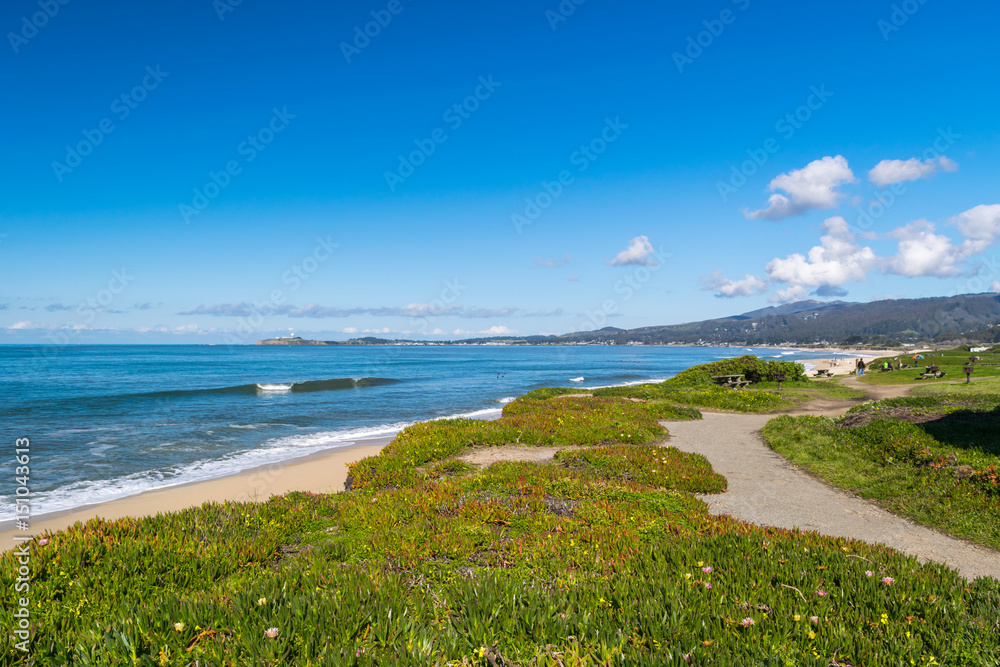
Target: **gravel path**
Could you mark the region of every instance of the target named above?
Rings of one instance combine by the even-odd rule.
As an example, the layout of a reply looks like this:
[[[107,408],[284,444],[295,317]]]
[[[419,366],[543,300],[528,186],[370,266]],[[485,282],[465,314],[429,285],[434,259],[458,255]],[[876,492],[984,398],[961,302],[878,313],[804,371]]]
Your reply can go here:
[[[846,537],[887,545],[925,561],[938,561],[956,569],[969,580],[986,575],[1000,579],[1000,553],[956,539],[889,513],[873,503],[830,486],[795,467],[767,446],[758,432],[774,416],[703,412],[704,420],[685,422],[663,422],[670,432],[670,445],[706,456],[716,471],[728,479],[728,489],[725,493],[701,496],[715,516],[725,514],[756,524],[815,531],[829,536]],[[812,401],[792,414],[838,414],[850,406],[852,401]],[[879,387],[874,393],[882,395],[905,391],[908,387]]]

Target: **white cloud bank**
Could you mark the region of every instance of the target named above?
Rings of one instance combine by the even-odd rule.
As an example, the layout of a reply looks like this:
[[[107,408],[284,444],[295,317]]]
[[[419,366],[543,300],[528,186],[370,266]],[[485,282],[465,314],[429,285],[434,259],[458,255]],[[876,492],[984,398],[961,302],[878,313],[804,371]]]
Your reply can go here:
[[[770,280],[800,287],[840,286],[848,282],[863,280],[879,261],[872,248],[860,246],[843,217],[830,217],[821,225],[825,233],[820,240],[820,245],[810,249],[806,255],[795,253],[783,259],[777,257],[767,264],[765,268]]]
[[[823,224],[820,243],[805,254],[797,253],[771,260],[765,267],[766,278],[761,278],[748,273],[743,280],[727,280],[720,270],[701,278],[703,288],[715,290],[717,296],[729,297],[762,294],[770,284],[786,284],[769,299],[773,302],[786,302],[800,299],[811,292],[819,296],[841,296],[846,293],[841,286],[848,283],[865,281],[873,270],[908,277],[952,277],[962,273],[961,263],[983,252],[1000,239],[1000,204],[977,206],[949,219],[948,225],[956,228],[964,238],[959,242],[937,232],[934,223],[920,219],[888,232],[887,237],[896,240],[896,252],[890,256],[879,257],[870,247],[861,245],[842,216],[829,217]]]
[[[744,216],[748,219],[765,219],[775,221],[803,214],[811,210],[828,210],[836,207],[842,195],[836,190],[842,185],[855,180],[847,160],[842,155],[828,156],[810,163],[803,168],[779,175],[770,182],[769,190],[774,193],[769,198],[767,207],[754,211],[744,210]],[[781,194],[777,190],[782,190],[785,194]]]
[[[720,268],[711,274],[701,277],[702,289],[715,291],[717,297],[731,298],[739,296],[749,296],[766,293],[769,284],[759,277],[749,273],[745,274],[744,278],[740,280],[734,280],[725,278]]]
[[[870,170],[868,174],[870,181],[877,186],[882,187],[898,183],[926,178],[940,171],[949,172],[954,172],[958,170],[958,164],[945,156],[941,156],[936,159],[932,158],[921,161],[916,158],[905,160],[891,159],[883,160]]]

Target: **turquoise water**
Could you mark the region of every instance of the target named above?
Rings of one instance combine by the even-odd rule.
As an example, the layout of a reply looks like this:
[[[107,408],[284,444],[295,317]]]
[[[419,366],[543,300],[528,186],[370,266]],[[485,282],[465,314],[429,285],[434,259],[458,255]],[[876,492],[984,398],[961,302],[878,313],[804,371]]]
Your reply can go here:
[[[665,379],[692,365],[746,353],[744,348],[450,346],[446,347],[114,346],[0,346],[0,425],[11,448],[16,437],[31,439],[32,515],[119,498],[148,490],[221,476],[252,467],[355,443],[361,438],[389,435],[411,422],[459,414],[495,418],[509,399],[541,386],[602,386]],[[13,466],[7,484],[0,485],[0,522],[13,519]],[[759,356],[797,359],[811,354],[769,349],[756,350]]]

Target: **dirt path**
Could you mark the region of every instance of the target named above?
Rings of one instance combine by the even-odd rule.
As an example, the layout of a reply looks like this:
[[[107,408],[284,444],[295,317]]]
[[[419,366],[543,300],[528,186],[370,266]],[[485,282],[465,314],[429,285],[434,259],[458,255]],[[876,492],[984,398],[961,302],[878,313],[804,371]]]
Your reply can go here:
[[[826,484],[792,465],[763,442],[758,432],[774,416],[703,412],[704,420],[685,422],[664,422],[671,434],[670,445],[707,456],[714,470],[728,478],[728,490],[722,494],[701,496],[714,515],[726,514],[756,524],[816,531],[826,535],[851,538],[884,544],[925,561],[938,561],[957,569],[968,579],[984,576],[1000,577],[1000,553],[961,541],[889,513],[873,503]],[[839,414],[857,401],[815,399],[789,414]],[[871,397],[883,398],[904,395],[909,386],[869,386],[849,377],[844,384],[868,390]]]

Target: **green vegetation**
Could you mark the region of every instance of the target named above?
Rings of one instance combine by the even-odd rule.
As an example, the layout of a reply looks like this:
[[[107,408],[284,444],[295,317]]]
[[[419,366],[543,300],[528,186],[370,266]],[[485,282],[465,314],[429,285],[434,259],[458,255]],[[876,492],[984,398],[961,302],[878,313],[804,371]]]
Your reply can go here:
[[[796,399],[807,400],[818,397],[823,398],[849,400],[861,399],[866,397],[867,393],[864,389],[859,389],[842,385],[839,378],[825,379],[814,379],[810,378],[802,381],[791,383],[781,383],[781,392],[783,396]],[[777,388],[778,382],[763,382],[753,386],[757,389],[771,390]]]
[[[693,367],[662,383],[605,388],[593,391],[594,396],[631,398],[647,401],[663,401],[695,407],[754,413],[765,413],[794,407],[795,403],[774,392],[755,389],[736,390],[715,385],[712,376],[741,374],[751,382],[765,382],[779,374],[785,374],[787,384],[798,386],[809,386],[809,381],[801,364],[790,362],[766,361],[751,355],[736,357]],[[777,388],[777,382],[771,382],[767,386]]]
[[[1000,395],[1000,376],[975,380],[968,384],[964,383],[936,383],[918,386],[910,390],[910,396],[939,396],[951,398],[972,395],[980,395],[987,394]]]
[[[968,583],[943,565],[922,563],[885,547],[750,524],[708,514],[706,505],[691,494],[722,492],[726,483],[701,456],[663,446],[661,419],[698,418],[698,411],[665,401],[662,395],[774,396],[769,393],[677,384],[647,386],[652,402],[610,395],[567,397],[573,390],[539,390],[510,403],[498,421],[440,420],[407,428],[380,454],[352,465],[353,492],[328,495],[297,493],[261,503],[224,503],[142,519],[94,520],[31,545],[32,665],[531,665],[535,666],[622,665],[995,665],[1000,658],[1000,582],[987,578]],[[565,446],[551,463],[504,461],[482,469],[454,457],[470,447]],[[871,458],[891,441],[895,458],[920,455],[926,434],[886,440],[877,427],[854,446]],[[0,587],[12,592],[19,564],[13,552],[0,556]],[[0,637],[1,664],[28,664],[11,634]],[[892,409],[934,410],[938,400],[925,398]],[[851,418],[864,419],[886,408],[865,406]],[[804,422],[780,417],[781,430],[793,424],[806,436]],[[825,438],[836,426],[820,420]],[[983,399],[973,409],[986,411],[992,403]]]
[[[1000,353],[994,352],[970,353],[967,347],[963,346],[952,350],[923,353],[924,359],[913,359],[914,354],[901,355],[902,363],[910,364],[911,368],[888,372],[877,372],[885,360],[895,363],[896,357],[881,358],[870,364],[864,376],[858,379],[865,384],[888,385],[895,385],[917,382],[930,384],[935,383],[965,381],[963,367],[972,355],[981,358],[974,366],[973,378],[1000,377],[1000,366],[991,366],[985,364],[1000,364]],[[946,373],[945,378],[920,380],[920,376],[928,365],[935,364]]]
[[[595,390],[593,395],[602,397],[613,396],[651,401],[669,401],[691,406],[714,409],[753,413],[762,413],[791,408],[794,404],[776,393],[753,390],[736,390],[712,385],[690,386],[678,385],[669,380],[664,383],[623,387],[617,387]]]
[[[831,483],[877,501],[890,510],[918,522],[1000,550],[1000,428],[1000,394],[966,393],[891,399],[863,403],[837,419],[814,417],[781,417],[768,423],[763,433],[770,446],[790,460]]]
[[[739,357],[717,361],[692,367],[682,372],[670,381],[686,385],[711,384],[712,376],[740,374],[744,375],[746,380],[755,383],[775,380],[777,375],[785,375],[785,382],[794,382],[806,380],[805,367],[799,363],[787,361],[764,360],[752,355],[744,355]]]
[[[701,418],[697,410],[663,402],[643,403],[618,398],[583,396],[564,396],[565,390],[538,390],[505,405],[500,419],[493,421],[467,419],[439,420],[416,424],[405,429],[377,455],[355,463],[350,467],[349,482],[353,489],[378,489],[391,486],[407,486],[417,483],[421,475],[418,466],[456,455],[471,447],[495,447],[507,445],[538,446],[592,446],[613,442],[643,444],[667,435],[658,420]]]

